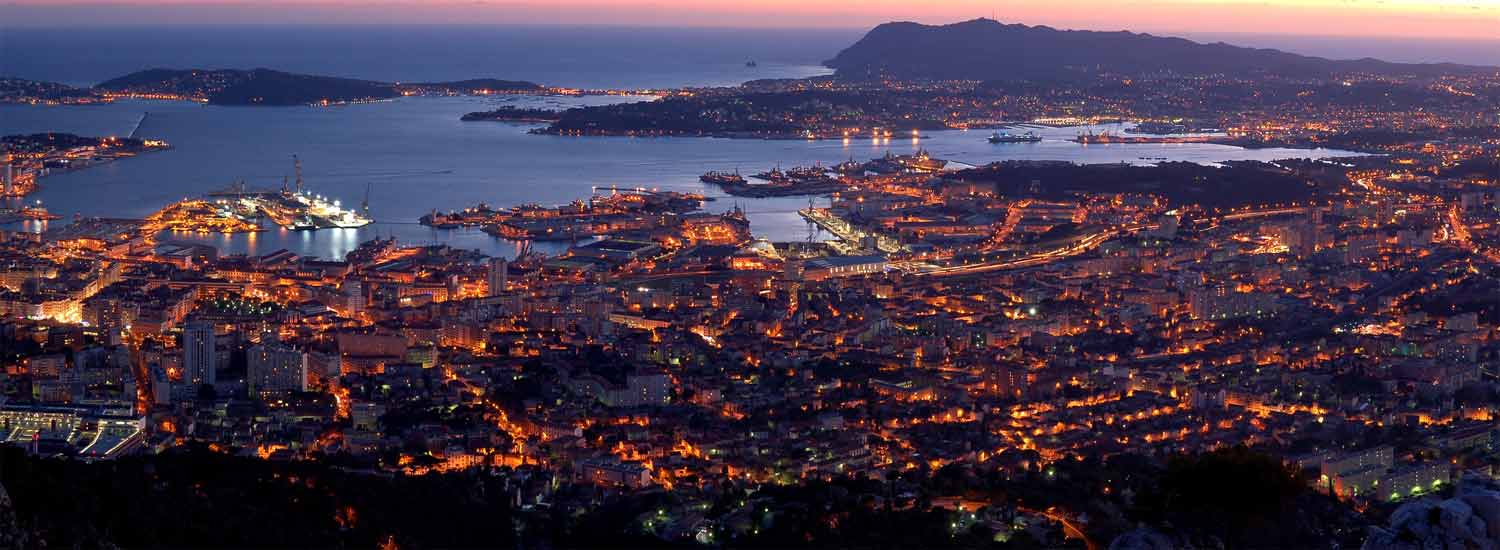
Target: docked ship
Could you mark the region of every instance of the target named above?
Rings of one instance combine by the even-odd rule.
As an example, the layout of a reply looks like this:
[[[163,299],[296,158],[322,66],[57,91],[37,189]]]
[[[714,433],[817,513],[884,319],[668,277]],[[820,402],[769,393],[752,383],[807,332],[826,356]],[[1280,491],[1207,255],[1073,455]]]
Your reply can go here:
[[[720,185],[736,185],[745,184],[746,180],[737,171],[733,173],[715,171],[711,171],[700,176],[700,181],[711,184]]]
[[[1042,141],[1042,138],[1033,132],[1028,131],[1024,134],[1013,134],[997,132],[993,133],[988,139],[989,143],[996,144],[1027,143],[1037,143]]]
[[[776,167],[769,171],[758,173],[750,176],[757,179],[772,181],[782,180],[786,179],[786,174],[781,170],[779,165]]]
[[[1122,143],[1130,141],[1125,138],[1113,134],[1107,131],[1098,133],[1091,130],[1077,134],[1073,141],[1082,144],[1099,144]]]
[[[823,178],[828,171],[820,165],[816,165],[811,167],[795,167],[789,170],[785,174],[785,178],[793,180],[805,180]]]
[[[1087,132],[1078,134],[1072,141],[1082,144],[1159,144],[1182,143],[1200,143],[1212,141],[1213,136],[1203,135],[1171,136],[1122,136],[1107,131],[1099,133],[1095,133],[1091,130]]]
[[[44,207],[39,204],[32,206],[29,205],[14,209],[8,208],[0,208],[0,223],[11,223],[23,221],[48,221],[61,219],[61,216],[51,213]]]
[[[341,228],[356,228],[363,227],[372,223],[370,219],[352,210],[343,208],[337,200],[330,200],[321,196],[299,192],[285,192],[260,199],[260,210],[269,218],[279,226],[295,230],[311,230]]]
[[[264,216],[282,228],[297,230],[309,230],[363,227],[373,222],[368,216],[368,187],[362,212],[343,208],[340,202],[304,191],[300,161],[294,159],[294,167],[296,174],[296,186],[293,190],[285,187],[279,191],[261,191],[247,190],[242,181],[226,190],[210,193],[210,197],[225,200],[231,212],[242,220]]]
[[[855,161],[852,158],[847,161],[834,166],[833,171],[838,174],[851,177],[862,176],[866,170],[866,164]]]
[[[947,164],[946,160],[934,158],[924,149],[920,149],[917,153],[910,155],[896,155],[888,151],[885,156],[873,160],[867,165],[869,170],[879,173],[900,173],[904,172],[925,173],[940,172]]]

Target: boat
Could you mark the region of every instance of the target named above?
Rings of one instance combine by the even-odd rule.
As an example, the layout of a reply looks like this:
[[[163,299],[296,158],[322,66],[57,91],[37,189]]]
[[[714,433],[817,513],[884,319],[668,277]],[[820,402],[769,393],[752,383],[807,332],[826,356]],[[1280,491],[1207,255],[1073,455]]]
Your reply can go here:
[[[795,167],[789,170],[785,173],[785,177],[789,179],[798,180],[814,179],[824,177],[826,174],[827,170],[819,165],[811,167]]]
[[[229,199],[236,203],[230,206],[241,212],[242,217],[265,216],[281,227],[294,230],[347,229],[363,227],[373,222],[368,216],[369,187],[367,187],[364,204],[360,212],[342,207],[340,202],[304,191],[300,160],[294,156],[294,169],[296,173],[296,188],[284,188],[279,191],[248,191],[241,183],[225,191],[210,194],[214,196]]]
[[[988,139],[989,143],[996,144],[1021,143],[1037,143],[1042,141],[1042,138],[1033,132],[1028,131],[1024,134],[1013,134],[997,132],[993,133]]]
[[[722,185],[734,185],[746,183],[746,179],[736,172],[732,173],[715,171],[711,171],[700,176],[700,181],[711,184]]]
[[[1091,130],[1084,133],[1080,133],[1071,141],[1081,144],[1164,144],[1187,143],[1202,143],[1211,141],[1213,136],[1201,135],[1173,136],[1125,136],[1105,131],[1096,134]]]
[[[920,149],[917,153],[910,155],[896,155],[888,151],[883,157],[874,159],[866,166],[868,170],[882,174],[905,173],[931,173],[941,171],[947,164],[946,160],[934,158],[924,149]]]
[[[847,161],[834,166],[833,171],[838,174],[846,176],[859,176],[864,174],[866,170],[866,164],[854,161],[852,158]]]
[[[745,63],[746,68],[754,68],[758,67],[758,63],[754,60],[750,60]]]
[[[782,171],[779,166],[769,171],[758,173],[750,176],[754,178],[764,180],[780,180],[786,178],[786,174]]]

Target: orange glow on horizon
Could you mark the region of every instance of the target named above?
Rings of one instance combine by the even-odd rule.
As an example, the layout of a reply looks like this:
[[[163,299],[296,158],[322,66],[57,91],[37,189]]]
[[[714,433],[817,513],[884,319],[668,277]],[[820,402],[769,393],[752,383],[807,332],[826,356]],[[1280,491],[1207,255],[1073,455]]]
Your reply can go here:
[[[585,24],[736,27],[798,27],[863,28],[894,20],[944,23],[980,17],[1063,28],[1170,33],[1259,33],[1334,36],[1378,36],[1500,40],[1500,0],[1150,0],[1071,0],[1048,2],[1025,0],[833,0],[810,2],[803,0],[428,0],[17,0],[0,6],[0,15],[13,12],[20,17],[2,17],[21,25],[47,25],[129,23],[351,23]]]

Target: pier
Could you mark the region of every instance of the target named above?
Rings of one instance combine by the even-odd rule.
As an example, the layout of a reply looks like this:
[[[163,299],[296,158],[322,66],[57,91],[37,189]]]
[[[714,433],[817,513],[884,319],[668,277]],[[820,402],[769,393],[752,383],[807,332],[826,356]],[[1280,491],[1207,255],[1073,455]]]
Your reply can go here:
[[[892,254],[903,252],[904,248],[898,240],[885,235],[867,232],[856,227],[825,209],[810,208],[797,211],[799,215],[810,222],[833,234],[843,241],[857,248],[862,246],[863,238],[874,237],[877,250],[883,253]]]
[[[150,114],[149,112],[143,112],[143,113],[136,123],[131,131],[128,135],[129,138],[138,139],[140,131]]]

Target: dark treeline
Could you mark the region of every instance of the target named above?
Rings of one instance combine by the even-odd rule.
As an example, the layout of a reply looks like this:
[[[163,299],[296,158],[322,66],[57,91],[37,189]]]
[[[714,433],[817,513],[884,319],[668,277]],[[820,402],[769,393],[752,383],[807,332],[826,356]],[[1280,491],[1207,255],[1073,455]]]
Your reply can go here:
[[[32,457],[15,447],[0,448],[0,476],[13,507],[6,540],[19,545],[57,547],[373,547],[392,542],[404,548],[459,547],[655,547],[696,544],[689,539],[662,540],[643,530],[639,518],[660,508],[684,505],[682,492],[647,491],[622,495],[564,483],[551,496],[559,505],[524,511],[513,508],[509,470],[421,476],[386,475],[348,471],[323,463],[274,462],[226,455],[199,448],[94,463]],[[1308,547],[1360,537],[1355,513],[1311,489],[1300,475],[1273,458],[1240,448],[1164,459],[1127,455],[1106,459],[1066,459],[1042,467],[1031,452],[1010,452],[994,460],[1005,468],[980,468],[964,465],[891,474],[886,480],[863,477],[759,486],[727,481],[714,482],[705,493],[713,504],[703,515],[717,520],[714,544],[726,547],[977,547],[1034,548],[1058,544],[1082,546],[1082,541],[1028,531],[1002,532],[992,529],[1023,513],[1052,509],[1091,518],[1083,528],[1090,538],[1103,543],[1142,524],[1181,544],[1239,547]],[[992,503],[969,518],[933,504],[943,497]]]

